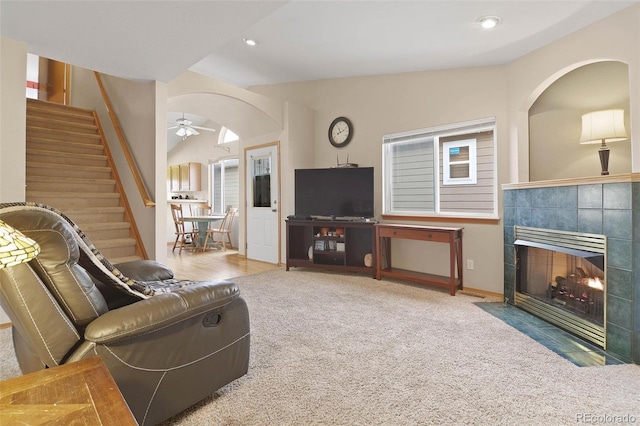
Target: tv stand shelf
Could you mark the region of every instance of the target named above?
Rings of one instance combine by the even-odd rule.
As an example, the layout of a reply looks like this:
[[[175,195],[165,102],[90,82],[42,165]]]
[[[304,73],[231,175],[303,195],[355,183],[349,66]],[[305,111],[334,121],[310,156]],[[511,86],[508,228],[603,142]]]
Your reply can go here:
[[[358,222],[334,220],[286,220],[287,247],[286,254],[286,271],[291,267],[305,267],[356,272],[370,274],[374,279],[376,274],[375,255],[375,222]],[[369,267],[365,265],[365,255],[372,261]]]

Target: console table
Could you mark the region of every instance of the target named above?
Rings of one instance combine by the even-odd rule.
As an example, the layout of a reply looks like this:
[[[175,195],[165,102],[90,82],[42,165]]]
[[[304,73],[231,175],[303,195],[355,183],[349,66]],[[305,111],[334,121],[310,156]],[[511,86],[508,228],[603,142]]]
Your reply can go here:
[[[384,276],[407,280],[425,284],[430,284],[442,287],[449,288],[450,294],[455,297],[456,289],[463,289],[462,246],[462,228],[435,227],[412,225],[390,224],[379,223],[375,225],[376,243],[376,279],[380,280]],[[449,247],[450,261],[449,275],[448,277],[395,268],[391,265],[391,242],[393,238],[416,240],[431,242],[448,243]]]

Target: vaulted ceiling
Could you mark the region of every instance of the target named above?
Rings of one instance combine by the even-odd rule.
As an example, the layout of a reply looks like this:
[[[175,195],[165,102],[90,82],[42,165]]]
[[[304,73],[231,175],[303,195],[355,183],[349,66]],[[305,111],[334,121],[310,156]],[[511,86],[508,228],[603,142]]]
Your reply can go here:
[[[436,69],[504,64],[638,2],[634,0],[585,1],[581,0],[557,1],[450,1],[156,1],[46,1],[0,0],[0,35],[27,42],[31,53],[128,79],[169,81],[187,69],[243,87],[275,83]],[[485,15],[498,15],[503,22],[491,31],[482,30],[477,20]],[[256,39],[258,45],[251,47],[242,42],[244,38]]]

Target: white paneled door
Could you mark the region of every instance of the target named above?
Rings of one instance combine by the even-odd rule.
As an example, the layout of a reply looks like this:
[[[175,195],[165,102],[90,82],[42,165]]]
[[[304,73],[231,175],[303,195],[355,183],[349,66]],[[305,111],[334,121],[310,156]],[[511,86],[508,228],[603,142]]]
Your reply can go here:
[[[247,231],[246,235],[247,247],[246,254],[247,258],[275,264],[279,264],[279,227],[280,217],[278,144],[246,150],[246,179]]]

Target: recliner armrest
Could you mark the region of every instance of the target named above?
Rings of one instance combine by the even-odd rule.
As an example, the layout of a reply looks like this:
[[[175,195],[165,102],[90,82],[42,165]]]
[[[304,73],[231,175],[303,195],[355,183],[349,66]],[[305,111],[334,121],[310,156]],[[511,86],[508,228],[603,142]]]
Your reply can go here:
[[[85,330],[85,339],[98,344],[109,344],[129,338],[149,333],[166,327],[180,321],[226,305],[240,296],[239,290],[236,284],[225,281],[218,282],[202,282],[187,286],[170,293],[160,294],[108,312],[90,323]]]
[[[160,281],[174,278],[174,273],[170,268],[163,264],[154,260],[136,260],[128,262],[120,263],[114,265],[122,274],[129,278],[140,281]]]

